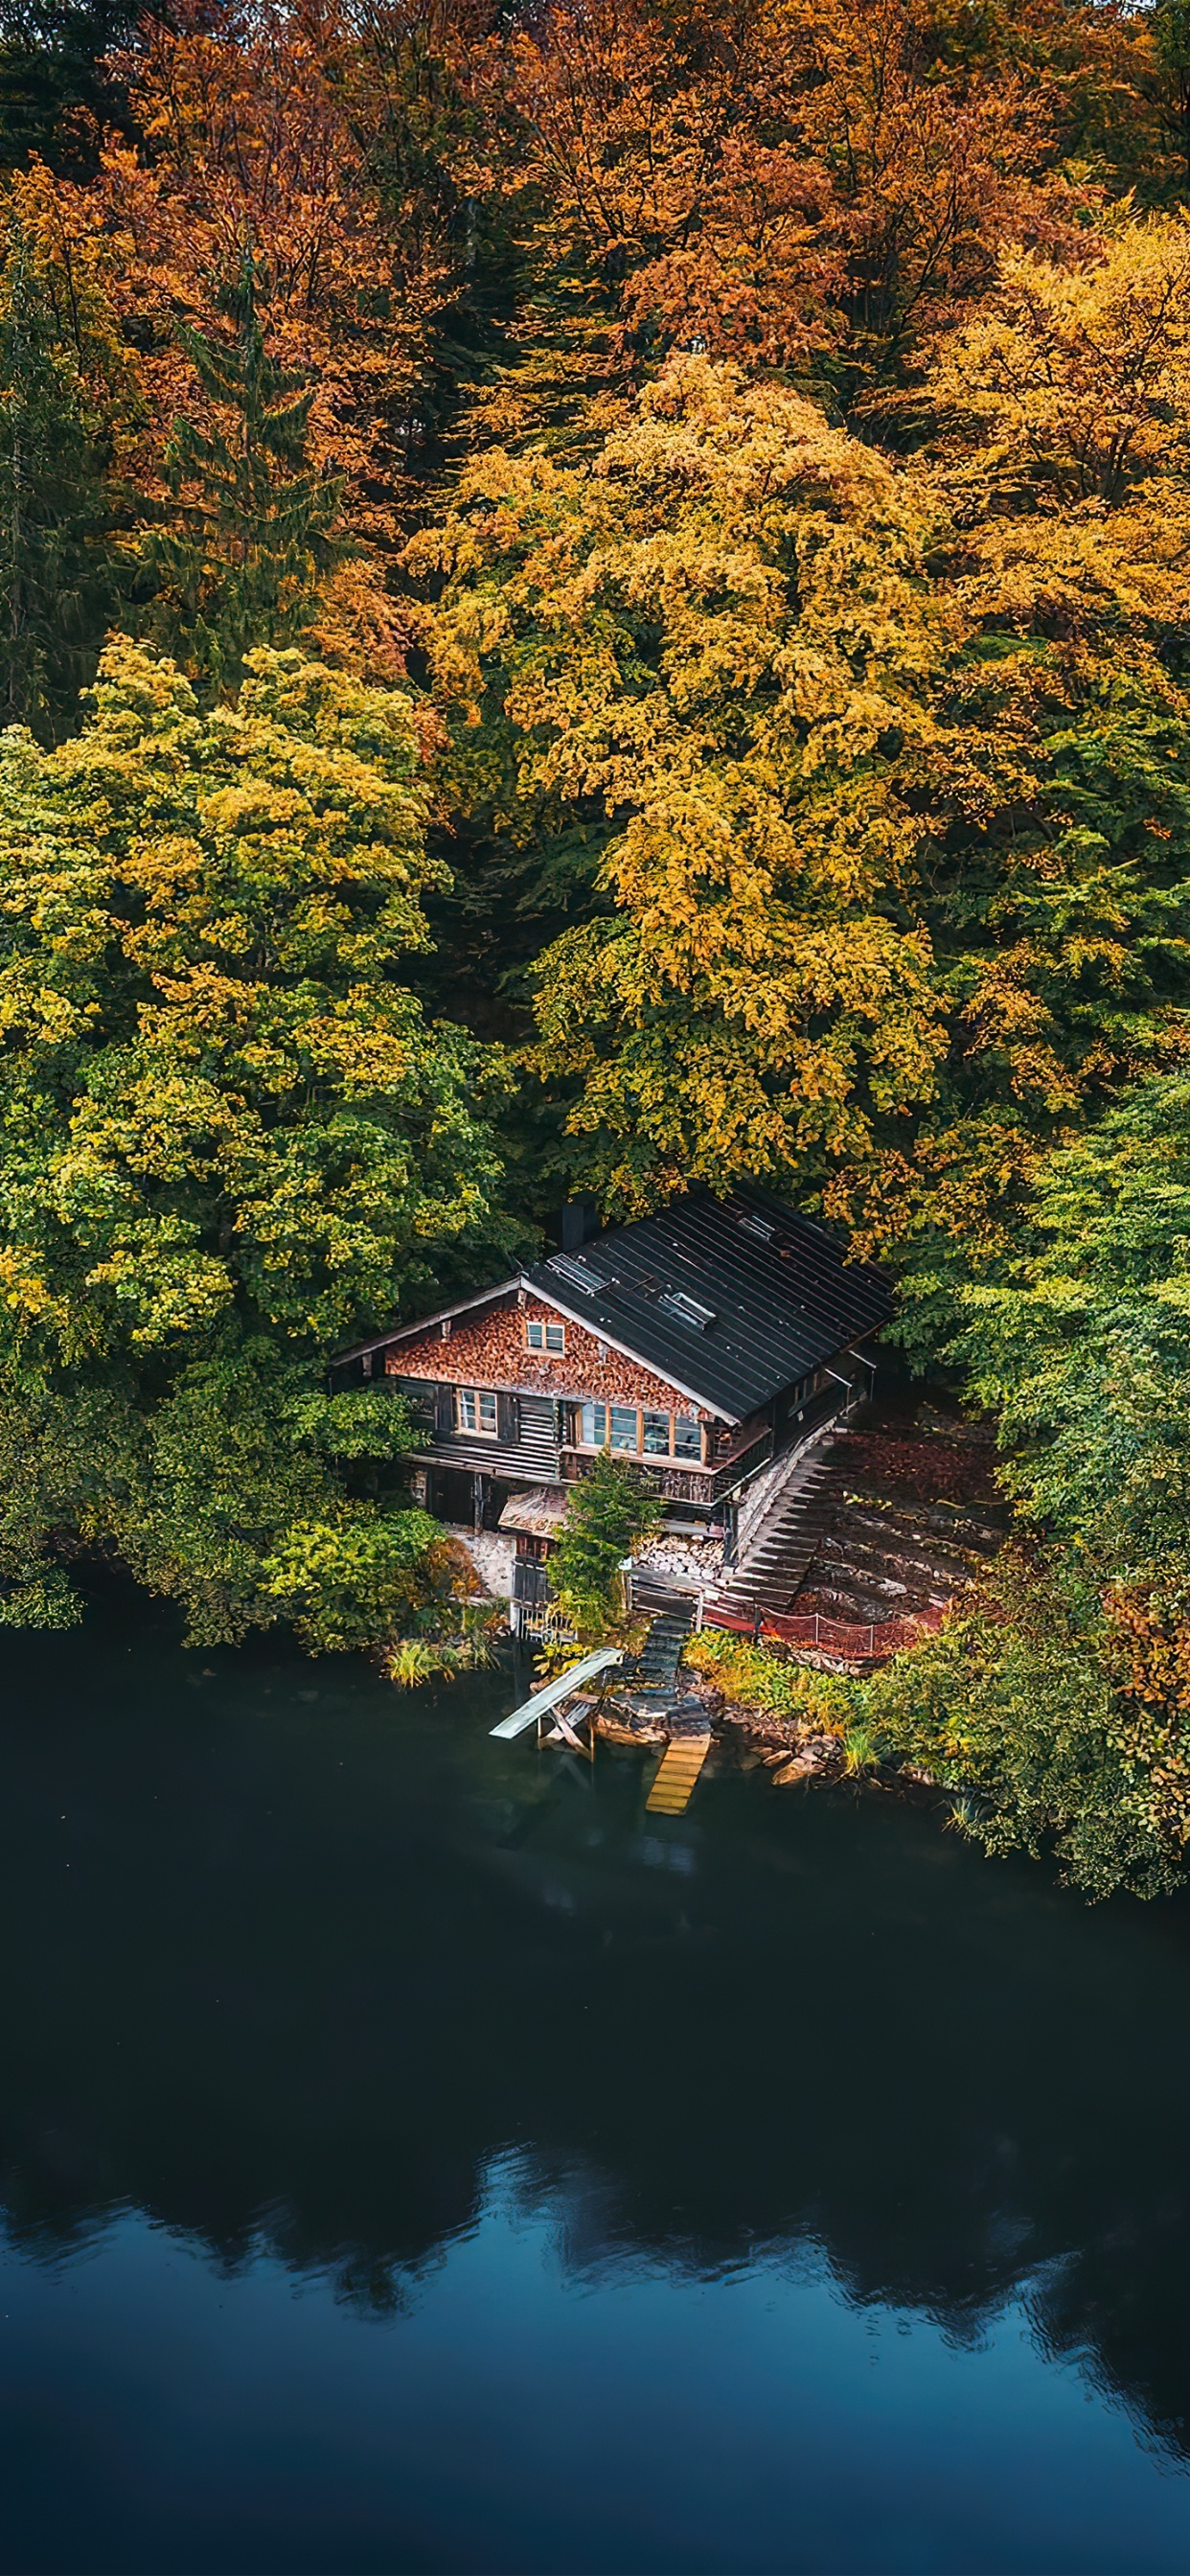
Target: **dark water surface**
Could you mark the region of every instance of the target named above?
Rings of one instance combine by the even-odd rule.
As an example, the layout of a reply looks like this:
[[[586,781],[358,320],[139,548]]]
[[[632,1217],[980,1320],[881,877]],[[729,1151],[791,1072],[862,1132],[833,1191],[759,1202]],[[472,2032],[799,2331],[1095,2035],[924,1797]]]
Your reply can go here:
[[[0,1905],[3,1909],[0,2321],[0,2562],[7,2571],[635,2571],[1182,2571],[1190,2546],[1190,1907],[1086,1909],[1028,1866],[991,1866],[925,1816],[880,1798],[775,1791],[760,1774],[706,1780],[685,1819],[646,1818],[647,1766],[602,1752],[595,1771],[486,1739],[506,1686],[396,1698],[361,1667],[176,1651],[164,1627],[106,1612],[70,1639],[4,1640],[0,1754]]]

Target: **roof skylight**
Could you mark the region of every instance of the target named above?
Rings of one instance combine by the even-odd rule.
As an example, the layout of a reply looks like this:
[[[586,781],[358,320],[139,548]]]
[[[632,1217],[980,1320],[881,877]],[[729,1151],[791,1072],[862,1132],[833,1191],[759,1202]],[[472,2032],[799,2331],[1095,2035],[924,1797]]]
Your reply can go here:
[[[681,1291],[671,1291],[659,1296],[658,1304],[682,1322],[700,1331],[705,1331],[716,1322],[716,1311]]]
[[[605,1284],[589,1265],[576,1256],[565,1254],[551,1256],[547,1266],[589,1296],[599,1292]]]

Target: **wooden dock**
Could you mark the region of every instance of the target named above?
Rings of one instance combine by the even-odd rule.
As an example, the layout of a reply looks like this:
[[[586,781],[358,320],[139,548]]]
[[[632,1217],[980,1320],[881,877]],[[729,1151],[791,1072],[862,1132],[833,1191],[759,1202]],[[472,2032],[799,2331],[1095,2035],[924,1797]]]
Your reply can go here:
[[[670,1738],[646,1801],[647,1812],[679,1814],[685,1810],[710,1747],[711,1737],[708,1733]]]
[[[492,1728],[489,1733],[496,1739],[513,1740],[539,1722],[579,1689],[584,1682],[622,1662],[621,1649],[605,1647],[597,1650],[570,1667]]]

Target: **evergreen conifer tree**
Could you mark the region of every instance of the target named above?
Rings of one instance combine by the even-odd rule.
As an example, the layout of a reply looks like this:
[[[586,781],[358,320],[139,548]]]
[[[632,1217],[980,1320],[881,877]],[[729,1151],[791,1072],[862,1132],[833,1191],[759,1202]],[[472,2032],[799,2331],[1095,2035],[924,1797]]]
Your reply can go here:
[[[161,16],[159,0],[144,8],[138,0],[5,0],[0,12],[0,168],[27,168],[34,157],[74,180],[93,176],[103,129],[126,118],[125,102],[112,69],[115,49],[127,44],[140,20]]]
[[[223,342],[186,327],[179,334],[205,400],[205,421],[177,417],[164,458],[171,499],[162,525],[151,532],[142,551],[157,585],[150,620],[154,633],[200,683],[226,694],[241,681],[245,655],[256,646],[291,644],[307,624],[323,577],[347,551],[337,532],[342,482],[318,474],[307,462],[309,418],[315,390],[271,356],[258,313],[256,263],[248,257],[227,307],[238,326],[235,341]]]
[[[104,479],[105,453],[72,349],[63,341],[24,230],[14,222],[0,278],[0,722],[27,723],[43,740],[54,741],[73,728],[79,690],[90,681],[115,596],[114,553],[106,538],[111,519]]]
[[[566,1516],[554,1562],[555,1593],[559,1608],[581,1638],[602,1636],[621,1611],[623,1597],[619,1572],[623,1559],[659,1525],[662,1507],[659,1497],[629,1461],[605,1450],[594,1460],[590,1472],[569,1491]]]
[[[1167,112],[1183,165],[1183,186],[1190,177],[1190,7],[1187,0],[1157,0],[1151,15],[1152,35],[1158,60],[1165,75]]]

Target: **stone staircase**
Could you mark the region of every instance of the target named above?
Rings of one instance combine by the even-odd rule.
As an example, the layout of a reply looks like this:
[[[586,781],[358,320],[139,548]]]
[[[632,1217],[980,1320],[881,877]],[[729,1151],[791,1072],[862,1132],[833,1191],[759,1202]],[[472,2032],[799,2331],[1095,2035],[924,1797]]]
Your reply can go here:
[[[832,1524],[833,1507],[841,1485],[841,1465],[833,1453],[842,1446],[827,1432],[789,1458],[785,1474],[771,1484],[762,1510],[744,1532],[740,1559],[728,1580],[706,1606],[750,1617],[788,1613]]]

